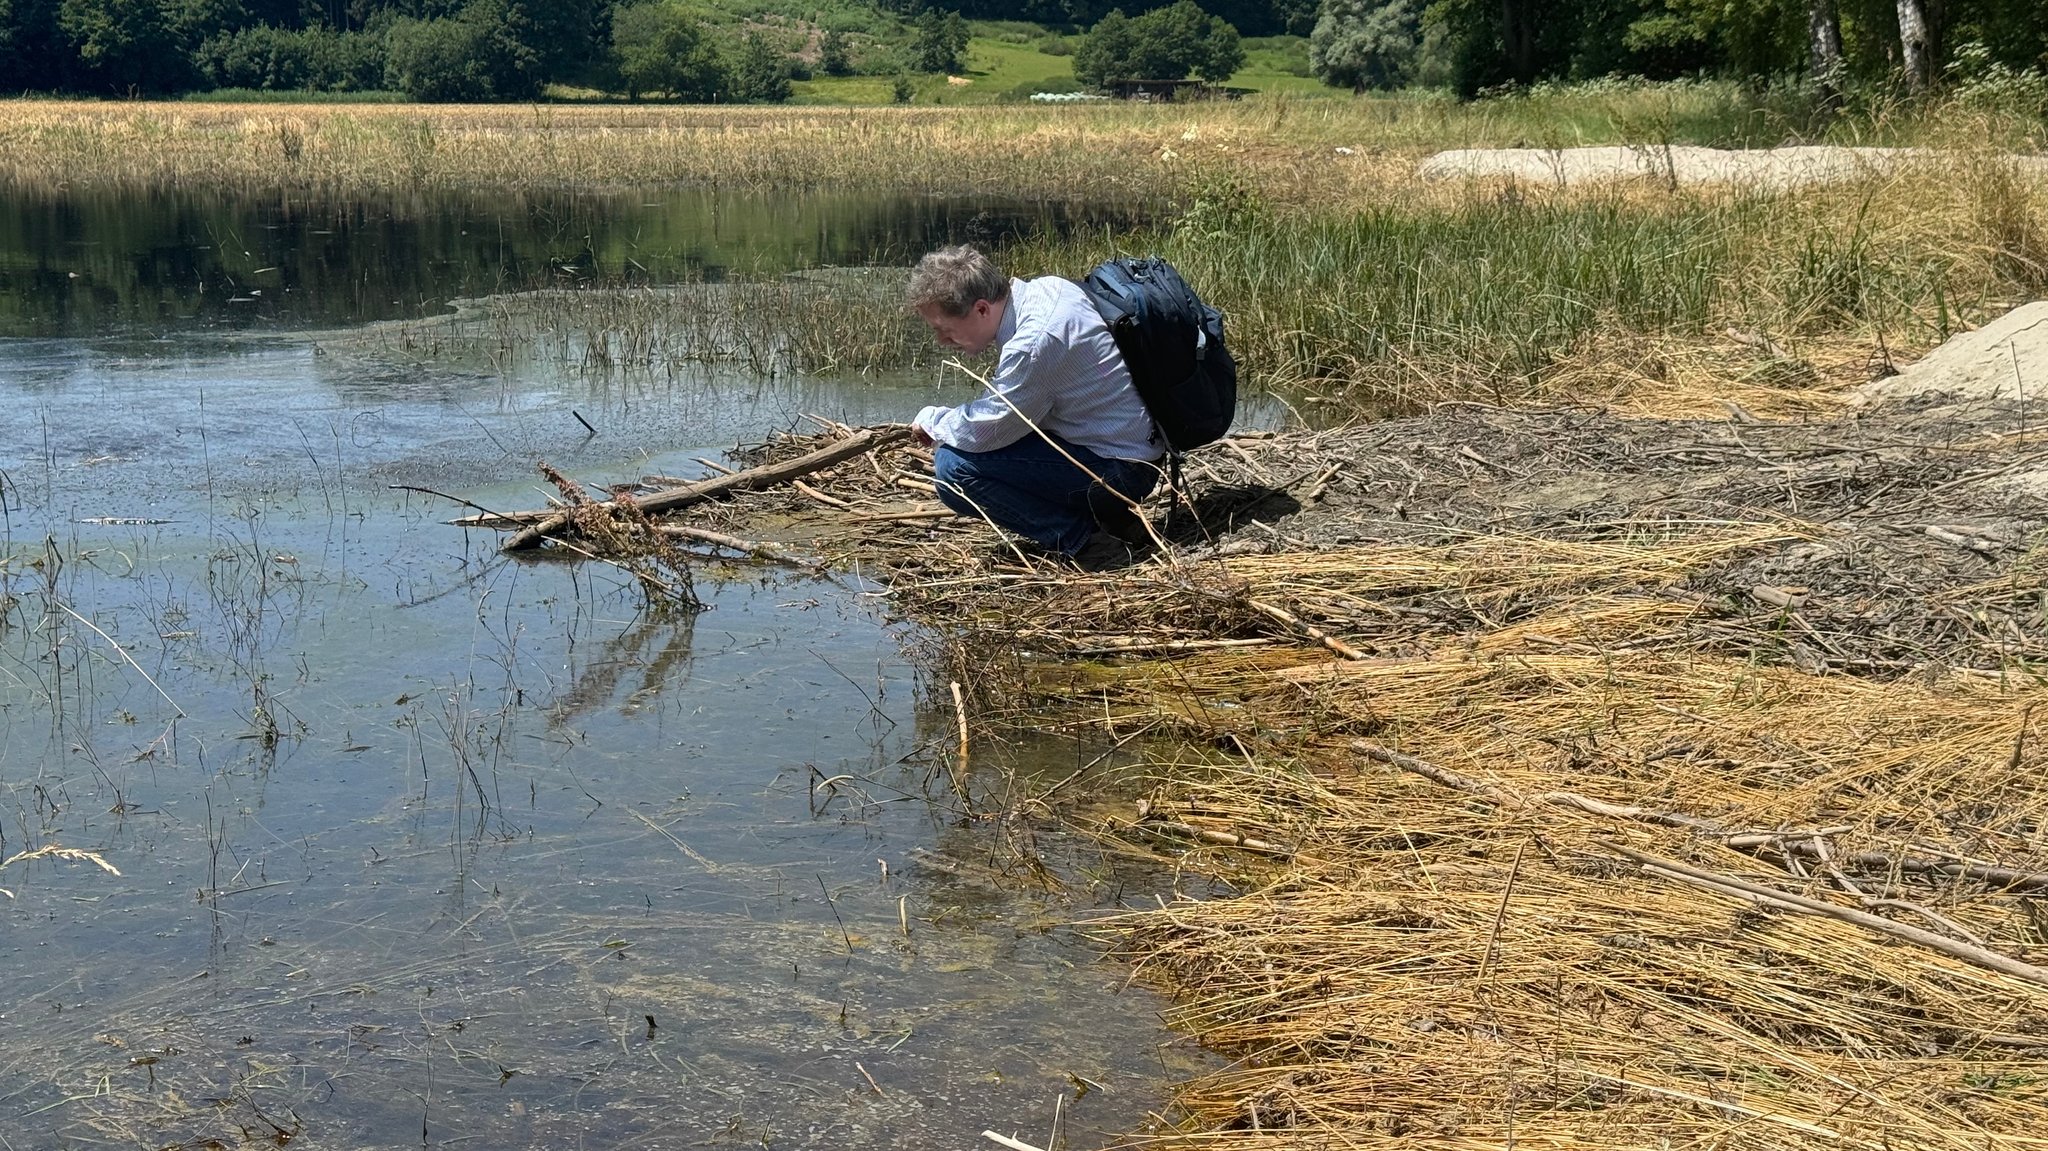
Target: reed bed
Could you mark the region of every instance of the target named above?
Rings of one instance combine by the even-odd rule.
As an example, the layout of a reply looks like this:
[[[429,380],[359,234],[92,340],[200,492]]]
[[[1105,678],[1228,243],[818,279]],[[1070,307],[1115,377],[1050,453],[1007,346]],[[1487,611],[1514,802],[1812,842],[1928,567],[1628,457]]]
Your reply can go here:
[[[225,187],[259,188],[540,187],[688,182],[743,187],[835,187],[997,192],[1058,199],[1128,197],[1173,193],[1186,169],[1248,172],[1303,203],[1407,169],[1423,154],[1449,148],[1699,143],[1728,147],[1771,147],[1790,139],[2038,152],[2048,147],[2048,128],[2036,120],[1958,105],[1875,110],[1837,120],[1822,132],[1763,106],[1736,86],[1701,84],[1546,93],[1471,103],[1417,98],[1307,99],[1282,94],[1188,105],[1117,104],[1073,107],[865,108],[584,105],[449,106],[18,101],[0,115],[0,182],[10,186]]]
[[[1303,680],[1318,681],[1317,710],[1345,713],[1409,754],[1484,782],[1493,801],[1364,758],[1326,729],[1288,768],[1267,759],[1186,788],[1151,814],[1216,833],[1290,845],[1293,861],[1276,869],[1214,859],[1241,879],[1249,894],[1133,915],[1111,925],[1123,951],[1182,997],[1176,1022],[1241,1062],[1186,1092],[1193,1135],[1234,1144],[1375,1146],[1423,1136],[1461,1146],[1615,1147],[1708,1142],[1722,1146],[2034,1146],[2043,1114],[2039,1036],[2048,989],[1825,918],[1773,913],[1636,868],[1614,844],[1823,899],[1886,904],[1891,914],[2019,956],[2042,954],[2032,900],[1991,885],[1826,862],[1866,857],[1980,859],[2036,869],[2040,805],[2038,688],[2013,690],[1974,677],[1882,684],[1725,660],[1638,656],[1449,658],[1342,671],[1328,685],[1307,674],[1241,675],[1242,705],[1276,726],[1301,713]],[[1561,794],[1709,820],[1731,832],[1718,838],[1538,800]],[[1819,861],[1726,845],[1743,830],[1765,844],[1824,843]],[[1110,833],[1157,845],[1126,817],[1109,821]]]

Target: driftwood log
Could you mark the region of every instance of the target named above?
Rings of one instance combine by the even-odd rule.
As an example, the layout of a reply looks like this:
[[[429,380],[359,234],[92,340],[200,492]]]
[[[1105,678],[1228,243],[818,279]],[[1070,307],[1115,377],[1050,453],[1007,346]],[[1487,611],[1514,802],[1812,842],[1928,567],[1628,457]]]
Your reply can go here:
[[[907,439],[911,433],[907,426],[885,425],[863,429],[827,446],[795,458],[709,478],[635,498],[638,508],[651,515],[684,507],[733,492],[760,490],[792,481],[860,454]],[[504,527],[525,524],[500,547],[506,553],[531,549],[567,525],[570,516],[560,508],[473,516],[449,521],[456,526]],[[610,500],[593,506],[616,506]]]

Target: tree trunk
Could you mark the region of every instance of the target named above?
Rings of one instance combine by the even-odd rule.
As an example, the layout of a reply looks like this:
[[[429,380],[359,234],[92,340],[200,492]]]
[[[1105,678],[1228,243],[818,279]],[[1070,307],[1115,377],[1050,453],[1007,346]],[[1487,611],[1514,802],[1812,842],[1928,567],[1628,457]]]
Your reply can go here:
[[[1809,64],[1812,78],[1824,104],[1832,106],[1839,96],[1841,75],[1844,68],[1839,20],[1834,0],[1808,0],[1809,34]]]
[[[1502,22],[1502,42],[1512,79],[1518,83],[1529,83],[1535,78],[1533,21],[1529,9],[1531,0],[1501,0]]]
[[[1909,90],[1917,94],[1926,91],[1932,79],[1931,37],[1923,0],[1897,0],[1903,72]]]

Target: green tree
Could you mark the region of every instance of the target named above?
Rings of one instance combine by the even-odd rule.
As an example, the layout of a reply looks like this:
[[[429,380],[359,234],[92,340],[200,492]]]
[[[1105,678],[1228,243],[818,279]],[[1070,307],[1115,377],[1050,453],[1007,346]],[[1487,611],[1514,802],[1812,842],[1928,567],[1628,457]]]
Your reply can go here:
[[[132,89],[154,93],[174,91],[188,84],[193,78],[186,54],[175,33],[173,13],[157,0],[62,0],[57,13],[57,25],[76,56],[83,81],[97,89],[120,92]]]
[[[1126,78],[1129,61],[1135,56],[1135,42],[1130,19],[1120,10],[1111,10],[1082,38],[1073,53],[1073,68],[1077,81],[1089,87],[1103,87],[1109,80]]]
[[[538,95],[543,81],[539,52],[528,43],[533,31],[518,0],[474,0],[456,16],[424,19],[402,18],[392,23],[386,34],[386,84],[418,100],[436,102],[530,99]]]
[[[1075,50],[1074,61],[1075,76],[1083,83],[1098,87],[1116,80],[1181,80],[1193,75],[1212,82],[1226,79],[1244,64],[1245,52],[1235,27],[1205,12],[1191,0],[1179,1],[1132,18],[1114,10],[1097,23]]]
[[[916,68],[921,71],[935,73],[954,73],[964,70],[969,34],[965,21],[957,11],[945,11],[928,7],[918,15],[911,52]]]
[[[12,93],[27,90],[55,90],[67,86],[75,56],[58,22],[59,0],[0,0],[0,73]]]
[[[374,88],[382,81],[385,67],[383,39],[359,32],[340,32],[318,25],[301,29],[256,25],[209,38],[194,53],[194,60],[204,78],[213,86],[296,91],[347,91]]]
[[[760,32],[751,32],[745,39],[737,66],[733,71],[730,96],[736,103],[785,103],[791,98],[792,88],[786,57]]]
[[[853,72],[847,35],[841,29],[835,28],[826,31],[820,40],[818,70],[828,76],[848,76]]]
[[[535,55],[535,67],[542,78],[549,80],[588,79],[608,61],[611,45],[609,29],[614,6],[613,0],[520,0],[519,6],[526,27],[520,39]]]
[[[697,18],[678,5],[656,0],[616,10],[611,31],[615,69],[629,97],[636,100],[641,93],[662,92],[685,101],[713,102],[728,84],[721,58],[706,39]]]
[[[1420,45],[1420,17],[1414,0],[1323,0],[1320,15],[1310,36],[1309,54],[1311,72],[1326,84],[1363,91],[1369,88],[1390,89],[1404,85],[1413,77]]]

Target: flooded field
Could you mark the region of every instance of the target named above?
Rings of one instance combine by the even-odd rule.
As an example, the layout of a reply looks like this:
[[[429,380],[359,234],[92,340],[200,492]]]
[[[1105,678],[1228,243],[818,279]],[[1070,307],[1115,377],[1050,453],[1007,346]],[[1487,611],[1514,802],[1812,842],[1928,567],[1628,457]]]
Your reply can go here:
[[[16,290],[0,381],[0,860],[61,845],[92,857],[35,856],[0,869],[0,1147],[402,1147],[968,1146],[988,1126],[1048,1145],[1139,1128],[1192,1059],[1158,1025],[1158,1004],[1064,925],[1095,907],[1149,899],[1172,881],[1042,832],[1030,844],[1048,869],[1016,869],[1015,841],[961,817],[939,770],[953,715],[925,712],[897,632],[858,579],[709,564],[696,572],[705,613],[652,612],[629,580],[602,567],[504,560],[493,538],[443,526],[457,506],[391,485],[430,487],[490,506],[532,506],[535,458],[592,481],[701,472],[721,448],[817,414],[854,422],[901,418],[934,393],[926,383],[772,379],[731,370],[589,373],[545,357],[502,356],[493,369],[357,345],[346,356],[289,329],[432,315],[441,308],[281,311],[253,324],[181,288],[154,321],[123,298],[86,316]],[[976,755],[991,791],[1005,774],[1068,773],[1106,748],[1050,741]],[[951,208],[876,245],[908,252],[976,217]],[[469,263],[439,293],[497,274]],[[14,285],[32,243],[6,257]]]

